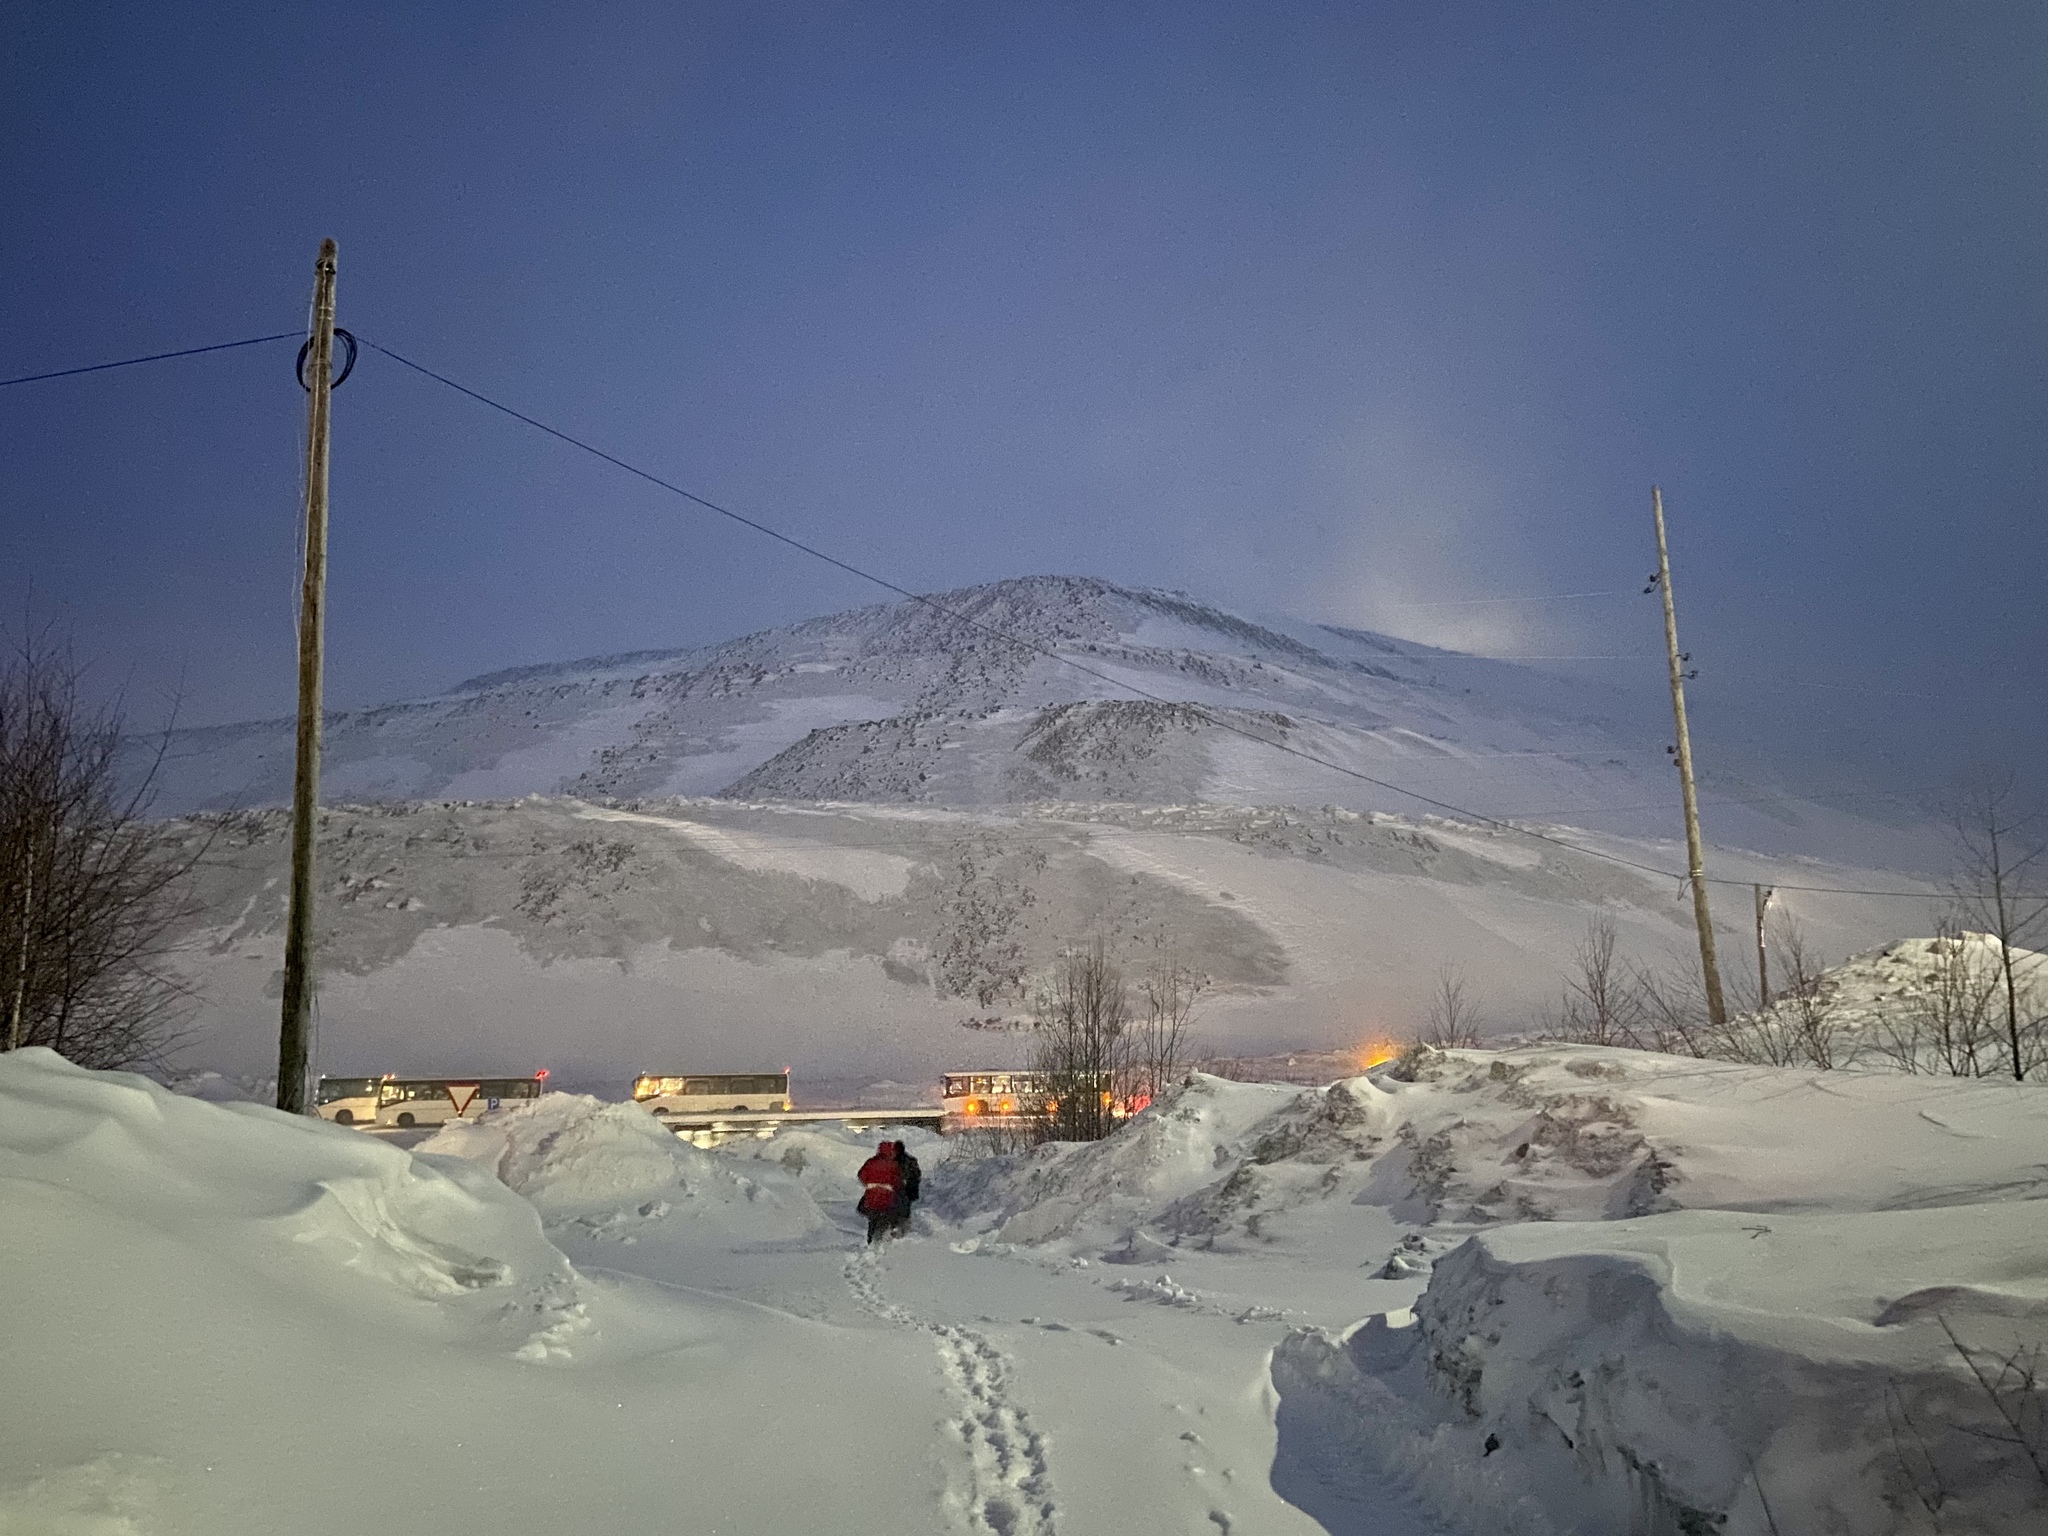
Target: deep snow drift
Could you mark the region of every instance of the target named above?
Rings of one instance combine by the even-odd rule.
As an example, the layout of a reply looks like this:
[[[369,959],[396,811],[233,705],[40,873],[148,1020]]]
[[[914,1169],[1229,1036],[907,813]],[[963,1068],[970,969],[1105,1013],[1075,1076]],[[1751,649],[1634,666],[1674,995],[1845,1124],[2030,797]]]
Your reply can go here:
[[[1971,1374],[2048,1343],[2048,1126],[2039,1089],[2006,1082],[1745,1067],[1590,1047],[1431,1054],[1409,1082],[1388,1070],[1308,1092],[1201,1078],[1111,1141],[972,1166],[941,1182],[949,1214],[984,1225],[983,1243],[1087,1253],[1148,1272],[1125,1286],[1173,1306],[1198,1304],[1171,1273],[1189,1250],[1263,1256],[1269,1266],[1431,1276],[1412,1313],[1293,1335],[1275,1355],[1282,1446],[1328,1470],[1358,1461],[1419,1488],[1426,1503],[1478,1530],[1621,1531],[1919,1530],[1937,1505],[1944,1531],[2017,1530],[2048,1512],[2048,1490]],[[1408,1227],[1391,1251],[1366,1249],[1362,1205]],[[2044,1455],[2039,1396],[2007,1394]],[[1268,1287],[1273,1301],[1316,1293],[1298,1280]]]
[[[11,1306],[0,1358],[11,1413],[0,1443],[0,1531],[229,1535],[362,1524],[398,1532],[623,1529],[957,1531],[1029,1536],[1125,1529],[1390,1536],[1432,1533],[1904,1532],[2038,1530],[2048,1492],[1996,1414],[2002,1404],[2039,1449],[2039,1396],[1981,1391],[1950,1334],[1982,1369],[2043,1345],[2048,1309],[2048,1127],[2037,1089],[2007,1082],[1737,1067],[1611,1049],[1440,1053],[1314,1090],[1198,1077],[1106,1141],[990,1158],[974,1142],[911,1134],[930,1196],[910,1239],[864,1251],[850,1206],[868,1138],[812,1127],[698,1151],[633,1107],[565,1094],[446,1130],[410,1154],[360,1132],[177,1096],[134,1077],[81,1072],[42,1050],[0,1057],[0,1284]]]
[[[546,1235],[536,1208],[471,1160],[409,1154],[348,1130],[248,1106],[214,1106],[124,1075],[84,1073],[41,1049],[0,1056],[0,1281],[9,1319],[1,1332],[0,1530],[47,1536],[209,1536],[352,1529],[510,1533],[622,1529],[943,1531],[933,1500],[845,1433],[877,1398],[921,1401],[934,1370],[848,1304],[836,1319],[795,1317],[709,1294],[688,1294],[571,1264]],[[809,1202],[786,1177],[773,1230]]]

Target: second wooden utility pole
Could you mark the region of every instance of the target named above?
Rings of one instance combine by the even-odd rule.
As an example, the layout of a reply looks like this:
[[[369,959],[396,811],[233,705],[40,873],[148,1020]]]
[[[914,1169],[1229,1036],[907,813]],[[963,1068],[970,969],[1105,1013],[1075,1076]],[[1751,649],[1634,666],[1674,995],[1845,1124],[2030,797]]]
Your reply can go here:
[[[1759,1008],[1768,1008],[1771,1003],[1766,954],[1765,925],[1768,906],[1774,895],[1774,889],[1758,884],[1754,886],[1755,937],[1759,984]]]
[[[1683,664],[1679,648],[1661,489],[1653,485],[1653,506],[1672,701],[1676,735],[1676,759],[1681,782],[1688,855],[1688,875],[1692,888],[1708,1014],[1716,1029],[1726,1025],[1726,1012],[1719,974],[1704,873],[1703,854],[1683,687]]]
[[[313,1002],[312,949],[313,945],[315,845],[322,722],[324,610],[329,476],[329,439],[336,305],[337,245],[331,238],[323,240],[317,261],[312,333],[300,367],[310,397],[305,485],[305,561],[299,616],[298,712],[292,822],[292,855],[280,1032],[277,1107],[288,1113],[306,1113]]]

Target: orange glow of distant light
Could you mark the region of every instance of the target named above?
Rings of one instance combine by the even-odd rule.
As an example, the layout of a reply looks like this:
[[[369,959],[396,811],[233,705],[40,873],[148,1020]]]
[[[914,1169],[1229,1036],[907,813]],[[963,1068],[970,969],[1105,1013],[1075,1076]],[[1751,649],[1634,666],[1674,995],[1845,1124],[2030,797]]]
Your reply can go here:
[[[1369,1041],[1360,1047],[1357,1054],[1359,1070],[1363,1071],[1393,1059],[1400,1053],[1400,1043],[1386,1037],[1380,1037]]]

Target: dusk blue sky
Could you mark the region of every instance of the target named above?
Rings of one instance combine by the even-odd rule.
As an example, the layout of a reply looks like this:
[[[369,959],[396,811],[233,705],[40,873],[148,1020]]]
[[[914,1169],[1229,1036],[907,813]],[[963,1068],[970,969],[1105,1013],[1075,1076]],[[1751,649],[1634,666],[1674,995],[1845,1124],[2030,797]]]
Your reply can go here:
[[[1906,741],[1911,756],[2042,754],[2048,363],[2048,10],[2036,4],[1200,5],[111,6],[28,2],[9,9],[0,93],[0,377],[302,326],[319,237],[339,239],[341,323],[708,495],[921,590],[1040,572],[1081,572],[1507,655],[1630,655],[1579,670],[1656,681],[1649,484],[1664,484],[1702,712],[1742,698]],[[497,666],[723,638],[885,595],[598,465],[369,353],[336,401],[329,701],[346,706],[423,693]],[[142,715],[181,678],[190,723],[289,711],[303,401],[286,344],[0,391],[0,600],[61,618]],[[1588,601],[1427,607],[1466,599],[1619,590]]]

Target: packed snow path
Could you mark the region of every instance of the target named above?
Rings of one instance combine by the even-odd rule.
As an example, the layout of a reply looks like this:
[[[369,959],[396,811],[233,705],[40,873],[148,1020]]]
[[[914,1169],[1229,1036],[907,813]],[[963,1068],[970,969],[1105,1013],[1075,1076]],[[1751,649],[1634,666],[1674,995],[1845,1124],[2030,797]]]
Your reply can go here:
[[[1275,1425],[1279,1404],[1270,1377],[1271,1349],[1288,1331],[1293,1311],[1254,1304],[1240,1287],[1257,1280],[1254,1265],[1220,1255],[1176,1254],[1173,1269],[1186,1286],[1150,1267],[1088,1264],[990,1247],[954,1227],[920,1217],[918,1235],[846,1257],[841,1268],[858,1307],[881,1322],[931,1335],[950,1400],[947,1420],[970,1448],[971,1496],[954,1502],[965,1529],[976,1533],[1137,1529],[1239,1536],[1432,1536],[1408,1498],[1355,1465],[1332,1463],[1319,1444],[1290,1447]]]
[[[1013,1362],[972,1329],[924,1320],[886,1300],[878,1290],[879,1266],[876,1250],[869,1248],[852,1253],[844,1265],[847,1282],[860,1306],[886,1321],[926,1331],[934,1337],[941,1366],[961,1408],[950,1424],[968,1453],[968,1485],[955,1496],[968,1530],[1002,1536],[1053,1536],[1056,1513],[1044,1440],[1010,1392]]]

